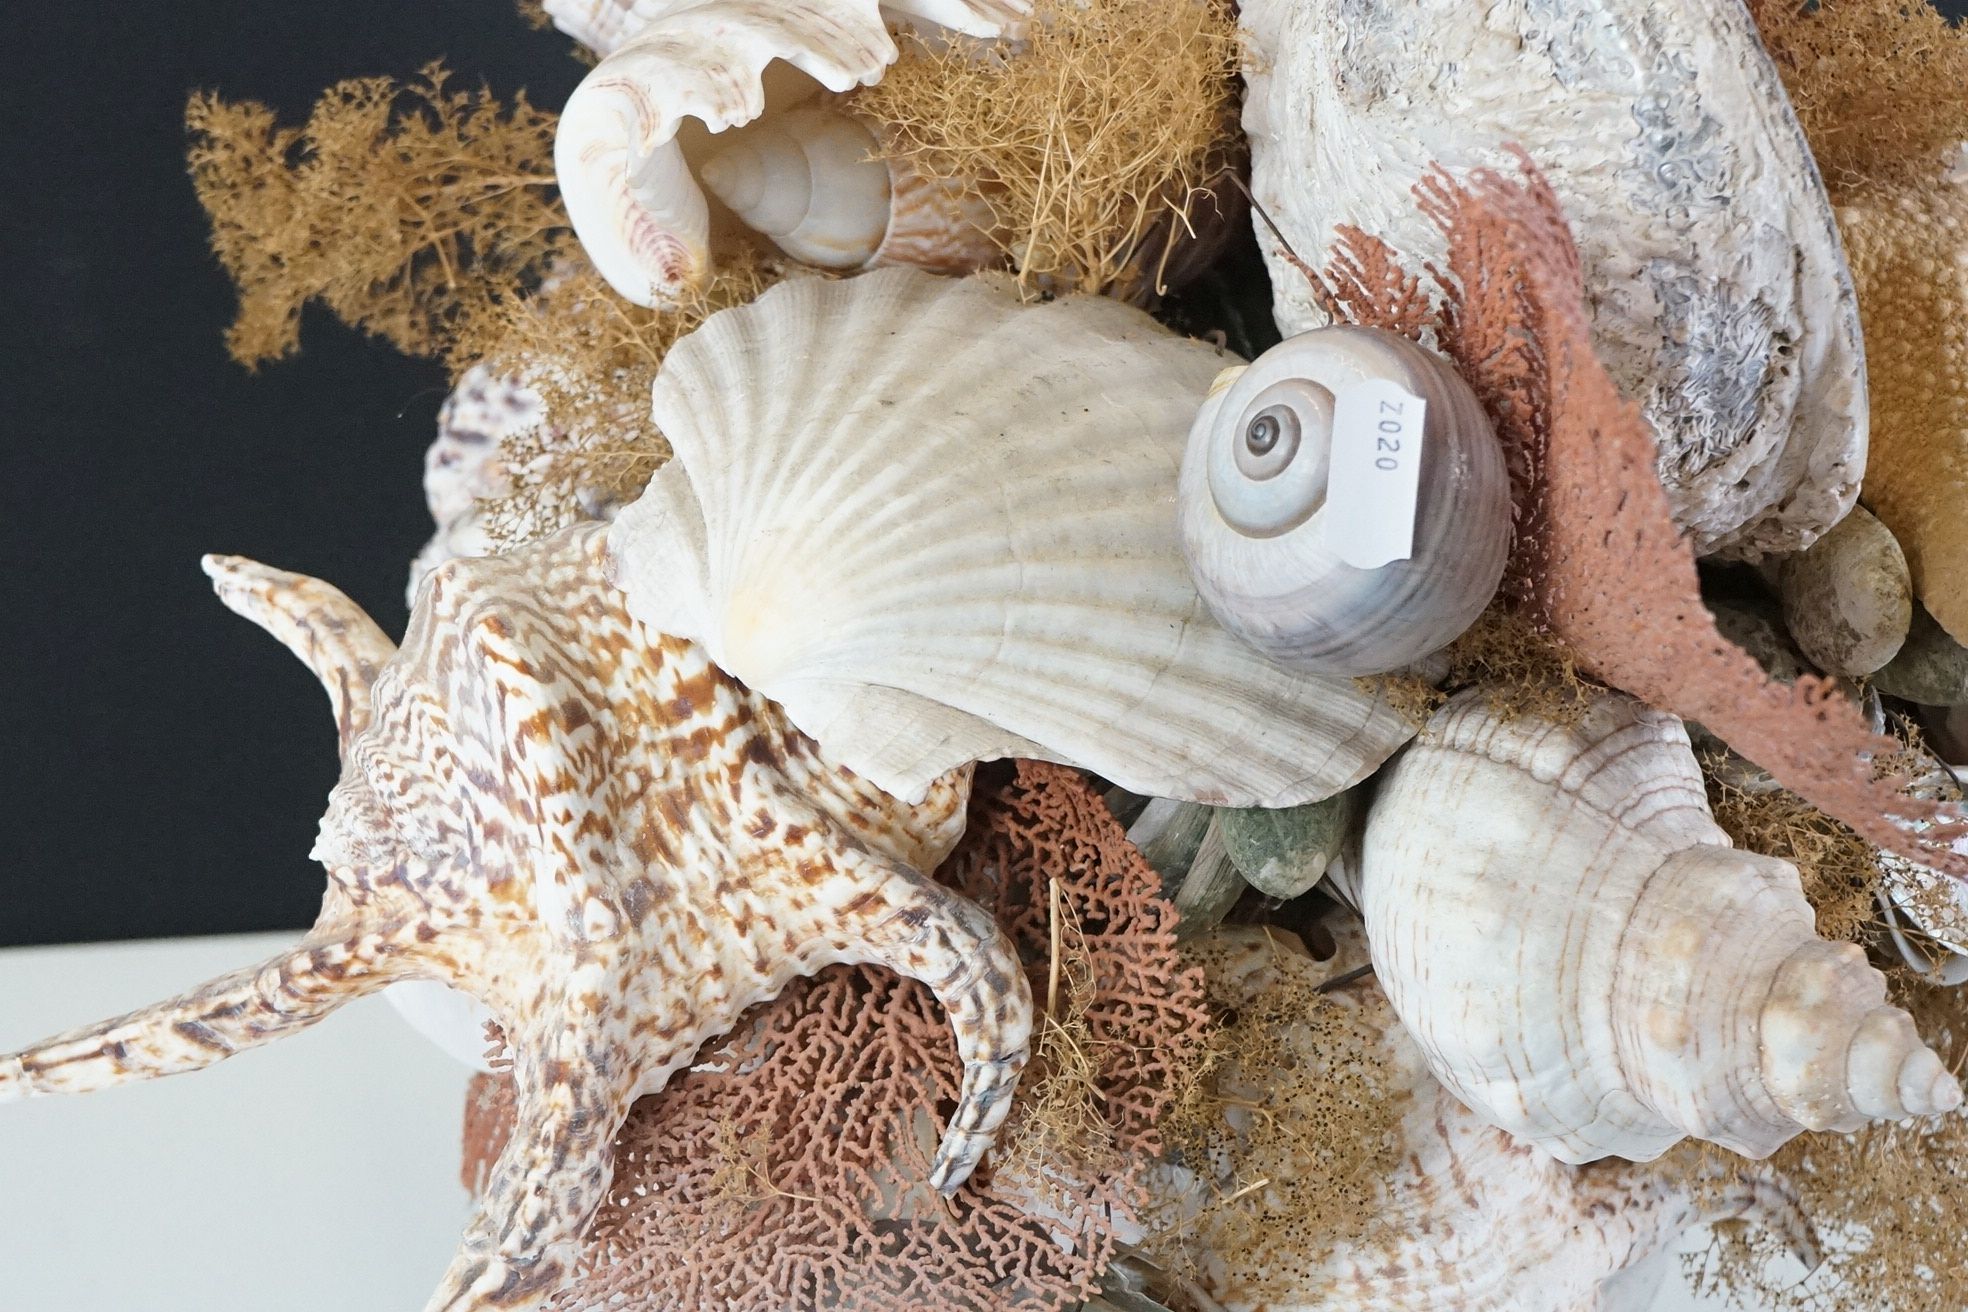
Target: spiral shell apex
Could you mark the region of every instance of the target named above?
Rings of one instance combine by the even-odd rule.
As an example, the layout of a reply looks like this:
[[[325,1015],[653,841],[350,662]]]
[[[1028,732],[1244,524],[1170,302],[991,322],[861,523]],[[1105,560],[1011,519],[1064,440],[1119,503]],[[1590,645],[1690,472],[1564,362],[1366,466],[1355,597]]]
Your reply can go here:
[[[1501,447],[1474,394],[1441,358],[1393,333],[1341,325],[1291,337],[1239,372],[1221,378],[1194,421],[1182,470],[1179,496],[1183,544],[1197,588],[1218,620],[1279,664],[1317,673],[1359,676],[1396,670],[1441,648],[1473,624],[1499,586],[1509,547],[1510,494]],[[1411,515],[1412,536],[1383,563],[1365,563],[1348,538],[1362,520],[1398,530]],[[1358,403],[1379,382],[1400,389],[1370,395],[1371,415],[1390,405],[1405,411],[1391,436],[1355,421]],[[1373,474],[1336,476],[1336,441],[1368,443]]]

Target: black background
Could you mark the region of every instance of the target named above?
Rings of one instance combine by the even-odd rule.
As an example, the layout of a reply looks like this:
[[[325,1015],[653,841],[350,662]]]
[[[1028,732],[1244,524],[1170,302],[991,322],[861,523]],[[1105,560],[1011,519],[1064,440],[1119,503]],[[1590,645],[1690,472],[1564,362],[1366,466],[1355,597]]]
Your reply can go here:
[[[183,102],[194,87],[262,101],[297,123],[326,86],[350,75],[413,75],[426,60],[445,55],[462,86],[482,80],[503,98],[523,87],[539,105],[558,108],[584,71],[559,33],[530,29],[509,0],[125,0],[35,7],[12,14],[0,75],[0,242],[0,551],[0,946],[307,926],[318,908],[323,874],[305,857],[337,765],[326,697],[297,659],[214,598],[197,562],[204,551],[238,553],[335,582],[395,635],[403,629],[406,564],[431,531],[419,480],[446,381],[436,364],[408,360],[314,312],[304,321],[301,356],[248,374],[225,356],[221,336],[235,305],[230,285],[206,249],[206,226],[184,170]]]
[[[183,170],[182,105],[193,87],[263,101],[297,122],[323,88],[346,76],[413,73],[430,57],[445,56],[463,84],[482,80],[503,98],[523,86],[538,105],[557,108],[583,72],[558,33],[529,29],[507,0],[97,0],[14,14],[0,66],[0,550],[0,946],[304,927],[317,909],[323,876],[304,856],[337,766],[325,696],[296,659],[214,599],[196,561],[204,551],[237,553],[328,579],[354,597],[392,634],[402,631],[406,564],[431,530],[420,495],[421,462],[445,388],[441,370],[357,337],[317,311],[304,322],[302,356],[249,375],[226,358],[220,337],[234,309],[230,286],[205,249],[205,225]]]

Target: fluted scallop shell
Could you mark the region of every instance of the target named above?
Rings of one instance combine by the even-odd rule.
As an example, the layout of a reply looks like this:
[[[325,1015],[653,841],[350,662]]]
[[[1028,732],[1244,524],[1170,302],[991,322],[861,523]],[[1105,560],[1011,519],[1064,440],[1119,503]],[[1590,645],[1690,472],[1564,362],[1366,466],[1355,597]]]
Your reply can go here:
[[[1355,676],[1393,671],[1433,653],[1462,633],[1491,601],[1504,571],[1510,538],[1510,491],[1501,448],[1473,392],[1438,355],[1395,334],[1349,325],[1297,335],[1266,352],[1204,402],[1191,430],[1179,492],[1183,546],[1199,590],[1219,621],[1278,662],[1294,668]],[[1425,402],[1411,553],[1370,569],[1342,558],[1336,497],[1327,497],[1335,440],[1375,441],[1372,434],[1335,435],[1333,403],[1349,389],[1370,381],[1387,381]],[[1281,414],[1292,431],[1256,459],[1247,445],[1256,423],[1277,424]]]
[[[1415,206],[1410,190],[1430,165],[1515,167],[1505,147],[1520,144],[1553,183],[1580,247],[1597,351],[1624,393],[1641,402],[1660,440],[1660,472],[1677,516],[1699,550],[1757,556],[1805,547],[1852,506],[1865,465],[1868,410],[1856,302],[1830,205],[1793,112],[1740,0],[1663,4],[1650,0],[1246,0],[1240,18],[1249,43],[1244,123],[1251,141],[1254,196],[1300,255],[1316,263],[1343,222],[1387,238],[1415,272],[1444,256],[1444,236]],[[1267,241],[1279,326],[1289,334],[1328,322],[1304,277]]]
[[[602,6],[568,6],[554,13],[562,27],[613,47],[571,96],[561,115],[555,143],[556,170],[571,221],[591,261],[616,290],[639,305],[670,304],[707,275],[714,215],[692,170],[708,136],[751,122],[773,107],[797,105],[825,90],[839,92],[877,81],[899,54],[876,0],[680,0],[654,5],[644,0],[624,19]],[[900,8],[976,35],[999,35],[1021,11],[1015,0],[933,0]],[[904,188],[898,200],[921,199]]]
[[[653,418],[676,454],[610,531],[616,574],[635,614],[658,631],[694,637],[732,675],[776,702],[833,759],[905,798],[961,762],[1011,755],[1073,762],[1139,794],[1281,806],[1331,794],[1372,772],[1413,731],[1396,712],[1351,681],[1281,671],[1214,623],[1189,580],[1175,532],[1173,498],[1187,423],[1225,358],[1212,346],[1172,335],[1142,312],[1095,297],[1021,305],[1006,278],[952,280],[894,268],[843,281],[798,280],[714,316],[670,351],[654,385]]]
[[[1246,1255],[1207,1254],[1196,1277],[1200,1286],[1228,1312],[1569,1312],[1646,1308],[1671,1267],[1662,1260],[1691,1226],[1727,1219],[1748,1220],[1776,1234],[1808,1264],[1817,1260],[1813,1236],[1792,1188],[1773,1171],[1750,1169],[1727,1181],[1710,1182],[1620,1163],[1568,1166],[1516,1141],[1463,1106],[1432,1076],[1423,1053],[1399,1023],[1371,978],[1328,993],[1330,1003],[1346,1012],[1358,1046],[1334,1046],[1330,1031],[1304,1030],[1287,1057],[1308,1071],[1371,1063],[1401,1111],[1394,1165],[1380,1181],[1381,1203],[1363,1234],[1343,1240],[1301,1227],[1271,1240],[1271,1257],[1289,1264],[1290,1294],[1266,1297],[1260,1282],[1277,1273],[1252,1268]],[[1291,936],[1262,926],[1220,928],[1197,946],[1219,1000],[1244,1011],[1283,985],[1301,991],[1365,965],[1368,950],[1356,919],[1340,913],[1322,922],[1337,946],[1331,959],[1314,962]],[[1224,1073],[1217,1090],[1255,1108],[1281,1114],[1270,1090],[1234,1068]],[[1172,1167],[1163,1183],[1193,1193],[1199,1183]],[[1221,1192],[1238,1187],[1234,1174],[1212,1183]],[[1305,1161],[1306,1172],[1330,1169],[1330,1162]]]
[[[1856,945],[1821,941],[1794,866],[1732,847],[1707,810],[1703,781],[1679,719],[1615,694],[1598,696],[1576,726],[1501,717],[1474,691],[1451,700],[1380,780],[1363,839],[1355,885],[1380,981],[1445,1086],[1491,1122],[1569,1162],[1613,1156],[1650,1160],[1687,1135],[1761,1158],[1804,1129],[1851,1131],[1870,1121],[1946,1112],[1961,1102],[1961,1087],[1917,1036],[1906,1013],[1885,1004],[1885,982]]]

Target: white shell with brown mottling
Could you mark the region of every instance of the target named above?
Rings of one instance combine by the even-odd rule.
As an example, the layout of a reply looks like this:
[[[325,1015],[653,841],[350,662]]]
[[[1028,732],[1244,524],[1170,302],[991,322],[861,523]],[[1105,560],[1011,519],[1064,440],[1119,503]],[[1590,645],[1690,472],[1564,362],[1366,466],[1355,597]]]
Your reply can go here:
[[[1813,1235],[1787,1182],[1765,1168],[1713,1183],[1621,1163],[1569,1166],[1512,1139],[1463,1106],[1430,1073],[1427,1060],[1370,978],[1328,993],[1331,1003],[1349,1012],[1362,1046],[1337,1049],[1308,1035],[1292,1054],[1311,1071],[1339,1063],[1374,1062],[1401,1111],[1396,1165],[1381,1181],[1382,1203],[1363,1234],[1345,1241],[1304,1233],[1291,1254],[1291,1295],[1267,1298],[1251,1292],[1250,1282],[1267,1274],[1207,1254],[1197,1282],[1229,1312],[1605,1312],[1646,1306],[1668,1269],[1660,1260],[1693,1225],[1740,1218],[1775,1232],[1807,1265],[1817,1261]],[[1292,936],[1264,927],[1222,928],[1197,945],[1217,995],[1234,1007],[1245,1008],[1288,980],[1301,988],[1340,977],[1367,962],[1366,946],[1357,921],[1342,911],[1324,922],[1337,944],[1333,958],[1315,963]],[[1231,1068],[1217,1091],[1261,1109],[1268,1093]],[[1192,1190],[1199,1182],[1171,1169],[1166,1184]],[[1234,1176],[1213,1182],[1220,1191],[1238,1187]],[[1325,1170],[1329,1163],[1307,1162],[1305,1171]]]
[[[1819,940],[1794,866],[1733,847],[1709,814],[1702,777],[1679,719],[1613,693],[1597,696],[1576,726],[1501,717],[1474,689],[1451,700],[1378,781],[1353,879],[1380,981],[1446,1087],[1492,1122],[1563,1160],[1651,1159],[1690,1135],[1760,1158],[1805,1129],[1851,1131],[1870,1122],[1944,1113],[1961,1104],[1962,1088],[1885,995],[1885,982],[1857,945]]]
[[[1251,142],[1254,197],[1302,258],[1319,265],[1340,223],[1386,238],[1415,272],[1445,256],[1443,233],[1416,208],[1411,189],[1430,166],[1516,168],[1506,147],[1519,144],[1552,182],[1579,244],[1597,351],[1623,392],[1641,403],[1660,440],[1660,472],[1676,515],[1700,552],[1758,556],[1801,549],[1839,520],[1854,503],[1867,454],[1866,386],[1856,300],[1829,202],[1797,120],[1741,0],[1496,0],[1245,0],[1240,21],[1248,42],[1244,123]],[[1305,280],[1260,225],[1273,278],[1277,324],[1288,334],[1328,323]]]
[[[318,924],[293,951],[154,1006],[0,1056],[0,1103],[194,1070],[315,1023],[349,1000],[402,980],[439,980],[486,1003],[513,1048],[518,1123],[429,1312],[542,1309],[576,1269],[584,1232],[610,1185],[612,1141],[623,1116],[753,1004],[833,962],[877,963],[927,983],[949,1011],[966,1078],[930,1179],[954,1191],[992,1140],[1026,1056],[1032,1008],[1022,967],[988,915],[927,876],[963,831],[969,772],[947,774],[907,805],[822,757],[773,704],[721,673],[698,646],[641,626],[604,575],[604,527],[586,525],[503,555],[447,561],[429,575],[399,650],[350,601],[327,585],[231,557],[206,560],[223,600],[277,635],[323,679],[339,724],[343,766],[314,848],[330,879]]]
[[[1363,779],[1413,733],[1408,721],[1354,680],[1282,671],[1220,627],[1199,598],[1180,553],[1173,501],[1188,421],[1226,357],[1213,347],[1173,335],[1142,312],[1095,296],[1021,305],[1007,278],[945,279],[897,268],[842,281],[800,280],[714,316],[670,351],[655,383],[652,418],[676,454],[612,528],[610,546],[633,610],[654,628],[700,641],[725,670],[777,703],[835,759],[905,798],[963,762],[1009,755],[1066,761],[1140,794],[1246,805],[1287,805],[1327,796]]]

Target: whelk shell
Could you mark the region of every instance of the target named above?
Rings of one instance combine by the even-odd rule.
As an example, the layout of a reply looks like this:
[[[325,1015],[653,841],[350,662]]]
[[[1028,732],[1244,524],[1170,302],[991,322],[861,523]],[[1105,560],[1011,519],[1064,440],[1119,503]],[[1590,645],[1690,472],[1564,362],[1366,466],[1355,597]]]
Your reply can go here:
[[[1493,1123],[1567,1161],[1655,1157],[1687,1135],[1761,1158],[1805,1129],[1852,1131],[1870,1121],[1942,1114],[1961,1104],[1962,1089],[1899,1009],[1885,1004],[1885,982],[1856,945],[1821,941],[1793,865],[1732,847],[1708,811],[1703,781],[1680,721],[1615,693],[1598,697],[1575,727],[1499,716],[1475,689],[1452,699],[1378,781],[1354,879],[1380,981],[1446,1087]]]

